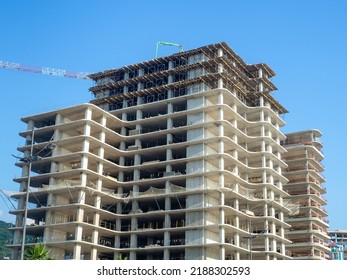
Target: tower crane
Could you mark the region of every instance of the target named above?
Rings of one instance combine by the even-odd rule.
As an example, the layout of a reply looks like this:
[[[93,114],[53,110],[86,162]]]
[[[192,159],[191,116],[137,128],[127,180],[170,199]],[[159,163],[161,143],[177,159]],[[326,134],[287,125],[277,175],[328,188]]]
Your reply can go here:
[[[174,46],[179,48],[181,53],[183,50],[183,45],[175,43],[160,41],[158,43],[157,41],[156,47],[156,51],[155,58],[158,58],[158,49],[160,45],[167,46]]]
[[[40,74],[70,78],[85,80],[90,80],[89,76],[90,74],[91,73],[84,72],[80,72],[65,70],[52,68],[44,67],[40,67],[42,68],[28,66],[17,63],[10,62],[4,61],[0,61],[0,68],[13,70],[29,72],[33,73]]]
[[[83,72],[79,72],[59,69],[44,67],[35,67],[23,65],[19,63],[10,62],[6,61],[1,61],[0,59],[0,68],[21,71],[30,72],[38,74],[40,74],[70,78],[86,80],[90,80],[92,79],[88,77],[92,73]],[[182,53],[184,47],[180,44],[173,43],[169,42],[159,41],[156,45],[156,51],[155,58],[159,57],[158,56],[158,49],[160,45],[167,46],[171,46],[178,47]]]

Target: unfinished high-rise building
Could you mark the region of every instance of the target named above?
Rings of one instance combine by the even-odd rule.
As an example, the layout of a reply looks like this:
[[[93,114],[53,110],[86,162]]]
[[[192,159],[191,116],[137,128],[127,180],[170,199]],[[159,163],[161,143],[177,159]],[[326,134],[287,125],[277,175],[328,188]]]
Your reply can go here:
[[[293,258],[302,260],[305,259],[330,259],[330,254],[328,228],[327,213],[323,206],[328,203],[322,194],[326,193],[326,189],[323,185],[325,179],[322,175],[324,168],[321,162],[323,159],[322,148],[322,144],[319,138],[322,136],[320,131],[316,130],[309,130],[286,134],[286,140],[281,143],[286,148],[287,152],[283,157],[288,166],[283,173],[290,181],[284,186],[284,190],[290,194],[292,203],[299,207],[297,211],[286,217],[285,221],[292,226],[287,232],[287,236],[293,243],[286,246],[290,250]]]
[[[347,230],[332,230],[328,232],[328,233],[331,239],[330,242],[332,260],[347,260]]]
[[[286,250],[291,242],[285,235],[290,226],[285,217],[291,214],[291,202],[285,186],[289,180],[281,173],[288,168],[282,157],[287,151],[280,143],[287,137],[279,130],[285,124],[280,115],[288,111],[272,97],[271,92],[277,89],[269,79],[276,74],[265,64],[246,64],[226,43],[219,43],[123,67],[92,74],[95,85],[89,89],[96,97],[90,103],[22,118],[29,126],[20,135],[26,139],[26,144],[18,149],[25,155],[16,165],[22,167],[22,177],[14,179],[20,184],[20,192],[13,196],[18,199],[18,209],[11,212],[17,216],[13,249],[17,258],[20,253],[24,227],[27,239],[24,246],[43,241],[56,259],[108,259],[127,258],[131,260],[152,259],[176,260],[181,259],[242,259],[291,259],[291,253]],[[33,220],[32,225],[24,226],[25,216]],[[26,212],[26,193],[31,206]]]

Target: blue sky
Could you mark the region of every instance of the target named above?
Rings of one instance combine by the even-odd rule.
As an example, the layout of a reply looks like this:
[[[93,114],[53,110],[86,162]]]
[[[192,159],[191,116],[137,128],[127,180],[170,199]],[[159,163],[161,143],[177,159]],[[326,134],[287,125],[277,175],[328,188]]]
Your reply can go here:
[[[323,131],[324,159],[328,206],[330,229],[347,229],[346,207],[347,187],[344,177],[347,165],[347,146],[344,141],[347,137],[346,127],[347,117],[346,71],[347,59],[347,1],[340,0],[322,1],[297,0],[287,1],[264,0],[226,1],[189,1],[185,0],[165,1],[113,1],[107,0],[93,1],[87,0],[61,1],[14,1],[0,1],[0,39],[0,60],[14,62],[32,66],[40,66],[87,72],[95,72],[118,67],[154,58],[156,41],[168,41],[182,44],[185,50],[213,43],[224,41],[249,64],[263,62],[267,63],[277,74],[273,81],[279,90],[273,94],[290,112],[283,117],[287,124],[282,131],[290,132],[314,128]],[[18,190],[18,185],[11,180],[21,173],[14,165],[16,160],[10,154],[20,155],[16,149],[25,142],[17,134],[26,127],[20,122],[20,117],[90,101],[92,96],[87,89],[93,84],[89,81],[71,79],[0,69],[1,108],[0,113],[1,130],[0,145],[0,189]],[[0,219],[8,221],[12,219],[4,202],[0,198]],[[159,49],[159,56],[176,52],[177,48],[163,47]]]

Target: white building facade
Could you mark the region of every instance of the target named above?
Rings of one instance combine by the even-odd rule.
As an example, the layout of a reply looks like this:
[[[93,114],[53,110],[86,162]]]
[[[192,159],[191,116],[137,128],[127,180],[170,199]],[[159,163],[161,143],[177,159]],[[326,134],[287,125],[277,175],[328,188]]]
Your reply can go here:
[[[328,214],[324,207],[328,202],[324,196],[326,189],[324,185],[325,179],[322,174],[324,170],[322,163],[324,157],[322,150],[323,146],[320,138],[322,135],[319,130],[308,130],[286,134],[286,140],[281,143],[287,149],[287,153],[283,157],[288,166],[283,173],[289,181],[284,188],[291,196],[291,201],[299,207],[299,210],[286,217],[284,220],[292,226],[287,232],[287,236],[293,242],[287,246],[292,254],[293,259],[302,260],[322,260],[331,258],[330,253],[329,239],[328,231],[329,223],[327,219]]]
[[[284,233],[290,226],[284,218],[289,212],[289,194],[283,189],[288,180],[281,173],[288,165],[281,159],[286,150],[280,145],[286,136],[279,130],[285,124],[280,115],[287,112],[270,94],[276,88],[269,79],[275,74],[266,64],[248,65],[223,42],[165,57],[91,75],[97,84],[90,89],[96,98],[90,103],[22,118],[29,126],[21,134],[27,141],[20,149],[26,159],[16,164],[23,169],[21,178],[14,179],[20,184],[20,190],[14,197],[18,199],[18,209],[11,212],[17,216],[13,245],[15,259],[19,256],[23,234],[27,187],[30,206],[26,215],[35,222],[26,227],[26,246],[44,241],[54,259],[114,259],[126,257],[131,260],[150,259],[223,259],[291,259],[287,246],[290,242]]]

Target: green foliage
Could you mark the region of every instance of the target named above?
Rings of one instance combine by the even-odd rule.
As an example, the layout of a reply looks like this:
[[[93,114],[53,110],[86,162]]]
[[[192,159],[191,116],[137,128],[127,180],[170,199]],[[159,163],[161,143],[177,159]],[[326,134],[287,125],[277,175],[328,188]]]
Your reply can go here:
[[[50,250],[47,250],[45,244],[40,243],[29,247],[25,250],[24,257],[25,260],[51,260],[53,259],[49,257]]]
[[[7,223],[2,221],[0,221],[0,260],[7,259],[5,258],[10,258],[12,253],[12,249],[5,247],[13,238],[13,236],[12,232],[8,229],[11,225],[11,223]]]
[[[128,260],[128,257],[126,256],[123,257],[123,256],[124,255],[120,254],[117,259],[118,260]]]

